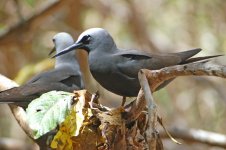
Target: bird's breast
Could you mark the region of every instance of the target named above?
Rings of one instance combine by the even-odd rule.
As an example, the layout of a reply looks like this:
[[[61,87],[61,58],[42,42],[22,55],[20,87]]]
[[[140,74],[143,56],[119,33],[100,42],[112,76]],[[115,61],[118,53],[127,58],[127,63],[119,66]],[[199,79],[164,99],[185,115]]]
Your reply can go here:
[[[137,77],[131,77],[121,71],[122,68],[119,67],[119,57],[115,57],[115,55],[101,55],[101,54],[97,56],[92,55],[90,56],[89,54],[89,65],[91,73],[95,80],[102,86],[106,89],[116,94],[123,96],[127,96],[131,97],[132,96],[136,96],[140,88],[139,83]]]
[[[103,64],[101,65],[90,65],[90,70],[92,75],[97,82],[106,89],[116,94],[123,96],[127,96],[131,97],[132,96],[136,96],[140,87],[139,86],[138,80],[135,78],[129,78],[123,74],[120,73],[115,66],[111,66],[105,67],[108,65]]]

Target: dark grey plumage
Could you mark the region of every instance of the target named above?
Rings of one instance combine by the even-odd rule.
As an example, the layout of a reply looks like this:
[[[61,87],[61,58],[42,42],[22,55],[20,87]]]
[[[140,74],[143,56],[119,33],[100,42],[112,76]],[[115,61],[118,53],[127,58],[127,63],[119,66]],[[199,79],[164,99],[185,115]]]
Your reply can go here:
[[[71,52],[71,53],[66,54],[63,56],[56,58],[55,67],[55,68],[49,71],[41,73],[37,75],[30,80],[25,84],[19,87],[12,88],[8,90],[2,91],[0,93],[0,102],[7,103],[15,103],[19,105],[27,105],[29,102],[38,97],[42,94],[53,90],[66,91],[71,92],[74,90],[79,90],[84,88],[79,65],[76,59],[75,58],[75,52]],[[62,32],[57,34],[56,34],[53,39],[54,44],[55,48],[58,53],[63,49],[73,44],[74,42],[73,38],[68,33]]]
[[[110,35],[106,30],[99,28],[91,28],[82,33],[74,44],[54,56],[59,56],[68,52],[74,49],[82,49],[86,50],[89,54],[89,64],[90,70],[93,76],[103,87],[112,92],[119,95],[129,97],[137,96],[140,86],[138,79],[138,71],[145,68],[151,70],[160,69],[164,67],[175,65],[188,63],[202,60],[210,58],[219,56],[220,55],[203,57],[194,58],[190,58],[202,50],[199,48],[177,53],[153,54],[140,51],[136,50],[122,50],[117,47],[114,41]],[[166,85],[167,81],[163,84]]]

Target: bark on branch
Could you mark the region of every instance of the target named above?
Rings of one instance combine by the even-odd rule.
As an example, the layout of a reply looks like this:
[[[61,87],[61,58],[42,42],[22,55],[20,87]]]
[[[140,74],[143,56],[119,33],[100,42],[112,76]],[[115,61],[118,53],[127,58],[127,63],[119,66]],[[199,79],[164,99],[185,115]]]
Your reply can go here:
[[[182,65],[179,65],[168,67],[163,68],[159,70],[151,70],[143,69],[144,72],[147,76],[149,84],[151,88],[151,91],[155,91],[158,86],[165,81],[179,76],[214,76],[224,78],[226,78],[226,67],[222,65],[212,64],[213,63],[208,63],[205,61],[203,62],[199,62]]]
[[[33,139],[32,136],[32,131],[28,125],[26,119],[26,113],[23,108],[12,104],[9,104],[10,109],[12,112],[14,116],[18,123],[28,136],[32,139]],[[19,86],[13,81],[0,74],[0,91],[2,91],[15,87]]]

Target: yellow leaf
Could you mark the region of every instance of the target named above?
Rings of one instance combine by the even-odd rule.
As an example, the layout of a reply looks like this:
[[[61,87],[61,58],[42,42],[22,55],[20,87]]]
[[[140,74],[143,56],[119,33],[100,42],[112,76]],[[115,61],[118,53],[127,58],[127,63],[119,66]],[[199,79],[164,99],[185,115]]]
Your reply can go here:
[[[66,150],[70,149],[71,150],[73,149],[72,138],[76,138],[76,136],[78,136],[80,132],[82,132],[81,128],[85,129],[84,128],[84,120],[88,120],[89,117],[92,116],[91,110],[90,109],[85,107],[85,92],[87,91],[81,90],[83,91],[78,91],[76,94],[76,104],[74,104],[71,108],[69,115],[66,118],[64,122],[60,124],[59,130],[51,143],[51,148],[57,149],[60,150]]]
[[[59,130],[55,136],[52,142],[51,143],[51,148],[60,150],[64,150],[73,149],[72,146],[72,142],[71,137],[74,133],[76,129],[76,122],[75,115],[76,113],[74,109],[72,109],[70,113],[66,118],[65,120],[60,126]]]

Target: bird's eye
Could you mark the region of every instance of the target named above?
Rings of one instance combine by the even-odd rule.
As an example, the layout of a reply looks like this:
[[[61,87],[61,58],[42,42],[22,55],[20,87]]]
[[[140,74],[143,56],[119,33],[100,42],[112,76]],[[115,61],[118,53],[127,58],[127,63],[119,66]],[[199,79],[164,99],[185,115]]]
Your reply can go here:
[[[53,43],[55,43],[55,39],[52,39]]]
[[[85,44],[89,44],[91,39],[91,36],[90,35],[87,35],[83,36],[83,38],[81,40],[82,43]]]

